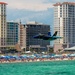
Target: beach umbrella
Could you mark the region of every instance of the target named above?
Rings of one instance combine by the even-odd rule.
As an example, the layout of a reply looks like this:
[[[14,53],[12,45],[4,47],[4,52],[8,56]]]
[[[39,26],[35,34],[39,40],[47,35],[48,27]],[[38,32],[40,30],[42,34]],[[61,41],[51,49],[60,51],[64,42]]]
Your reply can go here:
[[[19,60],[22,59],[18,56],[12,56],[16,59]]]
[[[0,56],[1,58],[5,58],[5,56],[3,55]]]
[[[39,54],[35,54],[33,55],[37,58],[41,58],[41,55]]]
[[[56,55],[58,54],[54,55],[55,58],[59,58],[63,56],[61,55]]]
[[[54,57],[56,55],[54,54],[49,54],[50,57]]]
[[[49,58],[51,56],[47,55],[43,55],[42,58]]]
[[[16,57],[14,56],[10,56],[10,59],[16,59]]]
[[[0,56],[0,59],[4,59],[9,60],[11,58],[8,56]]]
[[[67,57],[70,57],[71,54],[67,54]]]
[[[0,59],[4,59],[5,56],[0,56]]]
[[[22,58],[27,58],[27,55],[21,55]]]
[[[10,59],[10,56],[6,56],[3,58],[7,59]]]
[[[30,58],[35,58],[37,56],[31,55],[30,54]]]

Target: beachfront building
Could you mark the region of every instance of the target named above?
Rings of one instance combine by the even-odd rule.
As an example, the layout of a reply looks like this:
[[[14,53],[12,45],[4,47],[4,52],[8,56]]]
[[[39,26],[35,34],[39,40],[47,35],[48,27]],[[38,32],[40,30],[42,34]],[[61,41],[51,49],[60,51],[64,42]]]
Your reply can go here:
[[[58,31],[58,36],[60,36],[64,38],[62,39],[57,39],[54,44],[54,48],[56,52],[58,49],[58,48],[63,50],[64,47],[71,47],[75,45],[75,3],[71,2],[64,2],[62,3],[58,3],[54,4],[54,31]]]
[[[0,50],[5,50],[6,48],[6,44],[7,34],[7,30],[6,27],[7,29],[6,20],[6,7],[7,3],[3,2],[0,2]]]
[[[26,50],[26,25],[25,24],[21,24],[21,21],[19,24],[19,33],[18,42],[21,48],[21,50]]]
[[[7,49],[14,49],[16,44],[18,44],[18,34],[19,36],[18,32],[19,28],[18,30],[19,26],[18,28],[19,24],[18,22],[7,22]]]
[[[37,39],[35,39],[32,37],[40,33],[43,34],[48,35],[48,31],[50,31],[50,25],[48,25],[36,22],[29,22],[25,25],[20,25],[20,34],[21,32],[20,37],[20,44],[22,48],[25,48],[25,50],[31,50],[31,48],[34,48],[36,51],[38,49],[43,50],[47,50],[47,45],[50,45],[50,41],[48,41]]]

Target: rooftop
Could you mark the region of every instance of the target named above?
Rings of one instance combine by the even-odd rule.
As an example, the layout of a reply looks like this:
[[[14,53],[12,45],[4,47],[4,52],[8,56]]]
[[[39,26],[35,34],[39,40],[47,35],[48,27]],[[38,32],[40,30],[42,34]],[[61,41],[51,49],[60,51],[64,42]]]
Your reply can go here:
[[[48,25],[46,24],[40,23],[35,21],[31,21],[26,23],[27,25],[31,24],[36,25]]]
[[[27,22],[27,24],[42,24],[44,23],[39,23],[35,21],[29,21],[31,22]]]
[[[8,4],[4,2],[0,2],[0,4],[6,4],[6,5]]]
[[[68,48],[63,49],[66,50],[75,50],[75,46]]]
[[[75,2],[65,2],[61,3],[59,2],[53,5],[54,6],[60,6],[64,4],[73,5],[75,5]]]

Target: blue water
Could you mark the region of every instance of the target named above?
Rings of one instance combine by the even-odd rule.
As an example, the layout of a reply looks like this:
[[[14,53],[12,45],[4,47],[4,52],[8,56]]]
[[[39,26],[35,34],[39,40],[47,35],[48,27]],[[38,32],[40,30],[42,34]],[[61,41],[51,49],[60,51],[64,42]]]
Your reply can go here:
[[[4,63],[0,64],[0,75],[75,75],[75,61],[49,61],[45,62],[31,62],[17,63]]]

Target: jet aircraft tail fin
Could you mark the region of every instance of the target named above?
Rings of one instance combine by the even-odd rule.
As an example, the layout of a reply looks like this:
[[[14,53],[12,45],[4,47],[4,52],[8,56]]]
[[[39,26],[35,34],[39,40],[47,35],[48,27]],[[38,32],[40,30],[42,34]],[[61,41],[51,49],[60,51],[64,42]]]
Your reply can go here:
[[[57,31],[54,31],[56,32],[52,35],[55,36],[57,35]]]
[[[51,32],[48,32],[48,35],[51,36]]]

